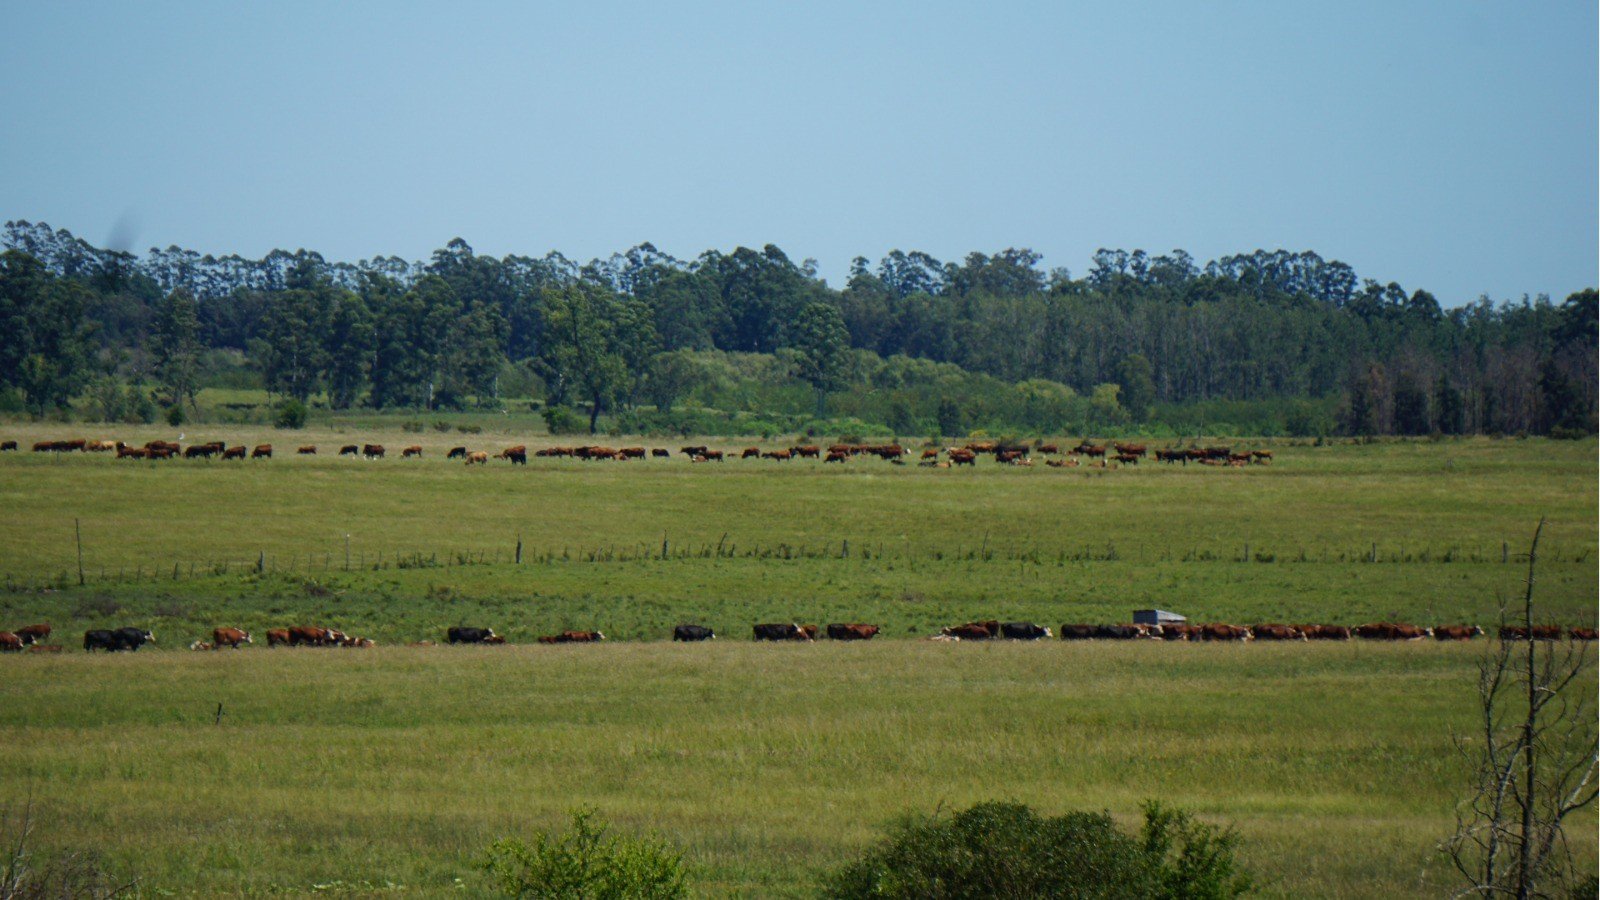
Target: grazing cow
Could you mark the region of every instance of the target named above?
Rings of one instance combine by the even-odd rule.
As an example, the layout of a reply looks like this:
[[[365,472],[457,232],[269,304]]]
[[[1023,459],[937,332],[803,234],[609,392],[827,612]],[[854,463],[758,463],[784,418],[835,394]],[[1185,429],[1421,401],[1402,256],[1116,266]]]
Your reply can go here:
[[[188,645],[191,651],[213,650],[217,648],[213,643],[197,640]]]
[[[849,457],[849,453],[844,451],[834,450],[829,450],[823,461],[826,463],[844,463],[848,461]]]
[[[1577,641],[1596,641],[1600,636],[1600,632],[1593,628],[1574,627],[1569,629],[1568,634],[1570,640]]]
[[[879,633],[879,626],[870,624],[848,623],[835,623],[827,625],[826,634],[830,639],[843,641],[870,640]]]
[[[781,449],[764,453],[763,457],[769,459],[783,461],[789,461],[792,457],[792,451],[787,449]]]
[[[527,459],[526,445],[516,445],[516,446],[505,448],[498,456],[498,458],[505,459],[514,465],[519,464],[526,465]]]
[[[715,639],[716,635],[712,628],[689,624],[684,624],[674,627],[672,641],[695,642]]]
[[[1431,636],[1433,630],[1408,624],[1403,624],[1382,622],[1359,625],[1352,629],[1353,635],[1358,638],[1373,640],[1419,640]]]
[[[1247,627],[1217,623],[1208,623],[1200,626],[1200,640],[1205,641],[1246,641],[1251,640],[1253,636]]]
[[[1260,464],[1267,464],[1271,462],[1273,457],[1272,451],[1268,450],[1254,450],[1249,453],[1253,461]]]
[[[651,453],[651,458],[670,458],[670,451],[663,448],[652,448]]]
[[[46,623],[42,623],[20,627],[14,632],[26,644],[33,644],[47,639],[52,631],[52,627]]]
[[[447,629],[447,640],[449,644],[466,643],[484,643],[489,639],[497,636],[492,628],[487,628],[460,626],[452,626]]]
[[[24,648],[24,643],[18,635],[11,632],[0,632],[0,652],[21,652]]]
[[[1017,640],[1036,640],[1054,637],[1050,628],[1030,622],[1006,622],[1001,624],[1001,636],[1008,639]]]
[[[805,633],[798,624],[790,623],[777,623],[773,624],[757,624],[753,626],[753,639],[757,641],[771,641],[806,640]]]
[[[1093,458],[1093,457],[1104,458],[1106,454],[1107,449],[1105,445],[1094,445],[1084,441],[1074,448],[1072,452]]]
[[[360,448],[356,445],[343,445],[337,455],[342,456],[350,455],[351,456],[358,454]]]
[[[336,642],[338,633],[326,628],[315,626],[291,626],[287,631],[288,645],[293,646],[305,645],[316,646],[326,646]]]
[[[967,448],[953,448],[948,451],[949,461],[954,465],[964,465],[975,466],[976,452]]]
[[[1148,452],[1146,446],[1142,444],[1134,444],[1114,443],[1113,448],[1118,455],[1140,457],[1145,456]]]
[[[1039,443],[1036,447],[1036,452],[1042,455],[1053,455],[1059,453],[1059,446],[1054,443]]]
[[[680,452],[689,457],[704,456],[708,454],[708,448],[702,445],[700,446],[687,446],[680,448]]]
[[[1132,640],[1151,636],[1142,626],[1131,624],[1111,624],[1096,626],[1095,637],[1099,639],[1124,640]]]
[[[996,463],[1005,464],[1015,463],[1026,459],[1027,450],[1022,449],[1006,449],[995,451]]]
[[[113,452],[119,450],[124,446],[121,441],[107,440],[91,441],[86,444],[85,450],[89,452]]]
[[[593,643],[606,640],[605,636],[600,631],[564,631],[556,635],[539,637],[539,642],[556,644],[573,643]]]
[[[246,448],[242,445],[229,448],[224,450],[221,456],[223,460],[237,459],[242,460],[246,458]]]
[[[1464,625],[1444,625],[1433,628],[1433,636],[1439,641],[1467,641],[1484,634],[1484,630],[1480,626]]]
[[[486,465],[488,460],[488,454],[484,451],[474,451],[466,456],[465,465],[479,464]]]
[[[1137,465],[1141,456],[1134,454],[1118,453],[1113,457],[1114,461],[1124,465]]]
[[[1561,638],[1561,627],[1554,625],[1534,625],[1532,631],[1532,639],[1537,640],[1553,641]],[[1499,635],[1502,640],[1528,640],[1529,632],[1526,626],[1502,626],[1499,630]]]
[[[253,644],[253,638],[249,632],[230,627],[220,627],[213,630],[213,645],[216,649],[220,649],[225,645],[237,650],[241,644]]]
[[[113,630],[92,630],[84,632],[84,651],[103,650],[108,652],[125,651],[135,651],[146,642],[154,642],[155,638],[149,631],[130,627]]]
[[[0,443],[0,452],[11,451],[18,451],[18,442],[15,440],[6,440]]]
[[[273,450],[272,445],[268,444],[255,446],[250,455],[251,459],[267,458],[271,458]]]
[[[979,622],[970,622],[941,629],[941,634],[949,635],[966,640],[982,640],[996,638],[1001,634],[1001,623],[995,620],[987,620]]]
[[[1065,623],[1060,626],[1059,636],[1061,640],[1086,640],[1096,638],[1098,626],[1086,624],[1077,624]]]
[[[629,447],[623,448],[619,451],[621,458],[626,459],[643,459],[646,455],[646,449],[643,447]]]
[[[923,451],[920,458],[923,460],[934,460],[938,458],[941,451],[937,448],[928,448]]]
[[[421,445],[413,445],[402,449],[402,458],[421,458],[423,451]]]
[[[447,454],[447,459],[465,458],[468,451],[465,446],[458,446],[449,450]]]
[[[304,445],[297,448],[296,455],[316,455],[317,451],[316,445]]]
[[[385,449],[381,444],[363,444],[361,451],[363,457],[369,460],[381,458],[385,457]]]
[[[801,445],[792,448],[794,453],[802,458],[818,458],[821,454],[821,447],[814,445]]]
[[[44,645],[36,644],[28,647],[27,651],[33,653],[62,653],[64,649],[62,645]]]
[[[701,455],[705,461],[713,461],[722,462],[724,459],[724,452],[719,450],[709,450]]]
[[[1250,627],[1252,639],[1266,641],[1309,640],[1299,629],[1292,626],[1281,624],[1257,624]]]
[[[1350,627],[1322,624],[1304,624],[1295,626],[1309,640],[1349,640],[1353,637]]]
[[[267,639],[269,648],[280,645],[290,645],[290,634],[288,629],[272,629],[267,632]]]
[[[208,458],[226,451],[226,445],[222,442],[206,442],[208,443],[192,445],[182,452],[185,459],[202,458]]]
[[[741,454],[741,459],[758,458],[761,454],[759,447],[746,447]]]

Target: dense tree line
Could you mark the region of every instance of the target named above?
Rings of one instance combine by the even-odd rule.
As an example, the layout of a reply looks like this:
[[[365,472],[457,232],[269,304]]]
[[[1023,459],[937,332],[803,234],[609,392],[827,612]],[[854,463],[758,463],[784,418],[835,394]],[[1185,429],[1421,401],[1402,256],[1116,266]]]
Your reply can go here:
[[[828,287],[809,260],[797,264],[774,245],[676,259],[647,244],[581,265],[561,255],[484,257],[457,238],[422,263],[384,257],[353,263],[327,261],[317,253],[276,251],[259,260],[204,255],[174,247],[138,256],[94,247],[64,231],[22,221],[6,224],[0,279],[0,380],[39,415],[111,377],[130,377],[155,385],[163,406],[193,405],[207,351],[243,352],[271,392],[301,401],[318,395],[332,408],[453,408],[500,403],[503,378],[554,406],[584,408],[591,428],[606,414],[668,411],[684,403],[773,401],[815,415],[854,415],[906,433],[990,422],[1013,428],[1136,423],[1209,404],[1310,402],[1330,420],[1290,429],[1382,434],[1595,431],[1596,294],[1589,288],[1556,305],[1546,298],[1445,309],[1427,292],[1360,278],[1349,266],[1308,253],[1258,251],[1198,264],[1188,255],[1100,250],[1085,277],[1041,269],[1038,254],[1016,249],[944,263],[924,253],[894,251],[875,264],[858,257],[842,290]],[[760,398],[713,396],[707,371],[761,371]],[[771,364],[727,366],[739,354],[759,354]]]

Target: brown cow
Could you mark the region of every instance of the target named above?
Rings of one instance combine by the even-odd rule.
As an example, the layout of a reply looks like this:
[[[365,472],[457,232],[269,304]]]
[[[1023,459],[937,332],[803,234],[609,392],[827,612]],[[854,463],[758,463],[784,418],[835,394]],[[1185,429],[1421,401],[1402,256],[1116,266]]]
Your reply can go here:
[[[923,451],[920,458],[923,460],[932,460],[937,459],[941,451],[937,448],[928,448]]]
[[[1467,641],[1485,633],[1480,626],[1464,625],[1445,625],[1437,626],[1432,629],[1434,637],[1438,640]]]
[[[1358,638],[1373,640],[1407,641],[1420,640],[1432,635],[1432,629],[1423,628],[1409,624],[1381,622],[1359,625],[1352,629],[1353,635]]]
[[[1561,636],[1561,627],[1554,625],[1534,625],[1532,631],[1533,640],[1557,641]],[[1526,626],[1502,626],[1499,630],[1500,640],[1528,640],[1529,632]]]
[[[1036,452],[1042,455],[1051,455],[1059,453],[1059,446],[1054,443],[1039,443],[1036,448]]]
[[[600,631],[564,631],[558,634],[538,637],[538,642],[552,644],[575,643],[591,643],[605,640],[605,636]]]
[[[52,627],[46,623],[41,623],[18,628],[15,632],[24,643],[31,644],[39,642],[48,638],[52,631]]]
[[[1600,632],[1593,628],[1574,627],[1569,629],[1568,635],[1571,640],[1576,641],[1596,641],[1600,636]]]
[[[1253,639],[1250,629],[1240,626],[1218,623],[1207,623],[1199,626],[1200,630],[1200,640],[1205,641],[1247,641]]]
[[[361,452],[364,457],[369,460],[385,457],[385,451],[384,445],[370,444],[363,444]]]
[[[290,642],[290,634],[288,629],[272,629],[267,632],[268,648],[280,645],[288,645]]]
[[[1046,465],[1055,468],[1072,468],[1080,466],[1079,460],[1075,458],[1069,458],[1057,460],[1046,460]]]
[[[11,632],[0,632],[0,652],[21,652],[25,645],[19,636]]]
[[[337,455],[342,456],[350,455],[352,456],[358,454],[360,449],[356,444],[342,446]]]
[[[643,447],[627,447],[620,450],[621,457],[625,459],[643,459],[646,455],[646,449]]]
[[[247,449],[242,445],[234,447],[228,448],[223,451],[221,457],[224,460],[236,459],[241,460],[246,459]]]
[[[484,451],[475,451],[466,455],[465,465],[482,464],[486,465],[488,458],[488,454]]]
[[[313,646],[326,646],[336,642],[342,635],[335,631],[317,626],[291,626],[287,631],[287,643],[291,646],[298,646],[302,644]]]
[[[249,632],[230,627],[220,627],[213,630],[213,645],[217,650],[226,645],[238,650],[240,644],[252,644],[253,640]]]
[[[844,463],[848,461],[849,457],[849,453],[845,451],[829,450],[823,461],[826,463]]]
[[[273,446],[269,444],[257,445],[251,453],[251,459],[266,458],[272,458]]]
[[[941,634],[966,640],[983,640],[997,638],[1001,631],[1001,626],[997,619],[979,622],[970,622],[941,629]]]
[[[402,449],[402,458],[421,458],[423,451],[421,445],[413,445]]]
[[[1257,624],[1250,627],[1251,636],[1256,640],[1273,641],[1299,640],[1304,641],[1309,639],[1303,632],[1293,626],[1281,624]]]
[[[742,451],[740,459],[759,458],[761,454],[761,450],[757,447],[747,447]]]
[[[702,454],[704,460],[722,462],[724,459],[724,452],[719,450],[708,450]]]
[[[821,454],[821,447],[814,445],[801,445],[793,448],[793,451],[802,458],[818,458]]]
[[[826,632],[829,639],[846,641],[861,640],[870,640],[879,633],[879,626],[870,624],[848,623],[836,623],[827,625]]]
[[[967,448],[953,448],[948,451],[949,461],[954,465],[964,465],[975,466],[976,452]]]
[[[1172,641],[1185,641],[1202,640],[1202,635],[1200,626],[1181,623],[1169,623],[1161,626],[1161,636],[1163,640]]]
[[[762,454],[764,458],[782,461],[789,461],[792,457],[792,451],[785,449],[781,449],[772,451]]]
[[[1345,626],[1341,626],[1321,624],[1303,624],[1295,626],[1309,640],[1350,640],[1352,636],[1351,628]]]
[[[36,644],[28,647],[28,652],[37,653],[63,653],[63,645],[44,645]]]
[[[298,455],[315,455],[317,452],[317,447],[314,445],[305,445],[300,447],[296,450]]]

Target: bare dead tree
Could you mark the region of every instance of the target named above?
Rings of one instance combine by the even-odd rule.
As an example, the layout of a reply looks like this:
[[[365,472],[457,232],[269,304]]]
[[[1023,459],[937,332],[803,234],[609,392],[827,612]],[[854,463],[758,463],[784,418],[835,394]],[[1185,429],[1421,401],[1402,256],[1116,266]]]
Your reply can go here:
[[[1568,816],[1596,802],[1597,769],[1600,765],[1600,738],[1597,734],[1592,661],[1587,643],[1534,639],[1534,590],[1538,542],[1545,522],[1541,519],[1529,549],[1526,585],[1519,617],[1524,637],[1521,641],[1504,639],[1508,609],[1501,608],[1502,637],[1479,664],[1477,734],[1452,736],[1455,746],[1471,765],[1474,780],[1469,794],[1458,808],[1456,832],[1440,846],[1466,884],[1454,896],[1533,898],[1559,896],[1571,887],[1571,856],[1563,825]]]

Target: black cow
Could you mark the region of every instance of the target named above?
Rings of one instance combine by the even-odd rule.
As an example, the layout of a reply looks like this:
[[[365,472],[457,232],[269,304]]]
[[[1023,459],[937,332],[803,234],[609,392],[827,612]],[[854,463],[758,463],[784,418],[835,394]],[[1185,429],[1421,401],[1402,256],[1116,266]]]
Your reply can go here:
[[[673,636],[674,641],[694,642],[717,638],[713,630],[708,627],[686,624],[674,627]]]
[[[146,642],[154,642],[155,638],[151,632],[136,628],[127,627],[114,630],[91,630],[84,633],[84,649],[89,652],[97,649],[113,652],[125,650],[135,651]]]
[[[450,644],[463,643],[483,643],[496,636],[492,628],[484,628],[457,626],[447,628],[447,639]]]
[[[797,624],[791,623],[783,623],[781,624],[757,624],[753,626],[754,640],[760,641],[764,640],[769,641],[804,640],[803,633]]]
[[[1052,631],[1047,627],[1028,622],[1007,622],[1001,624],[1001,634],[1003,638],[1022,640],[1035,640],[1052,637]]]

